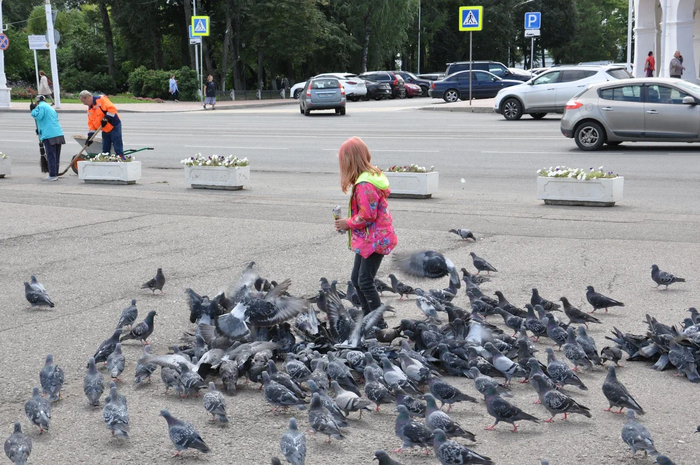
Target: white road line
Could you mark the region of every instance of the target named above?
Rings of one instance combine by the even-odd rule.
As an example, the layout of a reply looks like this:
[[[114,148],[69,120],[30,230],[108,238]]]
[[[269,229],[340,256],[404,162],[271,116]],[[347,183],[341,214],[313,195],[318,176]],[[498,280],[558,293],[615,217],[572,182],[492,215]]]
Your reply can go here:
[[[230,149],[253,150],[290,150],[285,147],[247,147],[223,145],[213,145],[215,146],[207,145],[186,145],[183,147],[190,148],[221,148]]]
[[[0,140],[0,142],[10,142],[25,143],[29,143],[33,141],[25,140]],[[38,139],[34,141],[34,142],[38,142]]]
[[[490,154],[571,154],[575,152],[557,152],[541,151],[537,152],[531,151],[482,151],[479,153]]]
[[[438,150],[425,150],[415,149],[417,150],[409,149],[404,149],[400,150],[388,149],[384,150],[378,149],[372,149],[372,152],[410,152],[433,153],[440,153],[440,151]],[[339,150],[336,148],[325,148],[320,150],[325,151],[332,151],[336,152]]]

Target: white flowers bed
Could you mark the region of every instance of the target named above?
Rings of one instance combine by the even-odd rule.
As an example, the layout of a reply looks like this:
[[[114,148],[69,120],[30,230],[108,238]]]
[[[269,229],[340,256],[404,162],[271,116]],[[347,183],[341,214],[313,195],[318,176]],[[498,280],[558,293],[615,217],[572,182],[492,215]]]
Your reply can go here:
[[[182,160],[181,163],[185,165],[185,175],[187,184],[192,188],[199,189],[212,189],[239,190],[250,184],[250,168],[248,158],[239,159],[232,155],[226,156],[214,155],[207,157],[198,154],[193,157]]]
[[[141,179],[141,162],[135,160],[134,156],[126,155],[124,161],[120,156],[103,153],[86,161],[78,161],[78,173],[79,179],[83,180],[87,183],[110,184],[134,184]]]
[[[591,167],[588,171],[558,166],[550,169],[544,168],[538,171],[537,186],[538,199],[542,200],[549,205],[588,206],[612,206],[622,200],[624,178],[610,171],[606,172],[601,165],[597,170]]]

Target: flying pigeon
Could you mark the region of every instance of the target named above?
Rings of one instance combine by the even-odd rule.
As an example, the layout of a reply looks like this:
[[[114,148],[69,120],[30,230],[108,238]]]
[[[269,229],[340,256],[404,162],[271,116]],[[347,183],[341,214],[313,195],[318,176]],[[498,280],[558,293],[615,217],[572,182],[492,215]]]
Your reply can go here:
[[[551,418],[544,422],[549,423],[554,422],[554,417],[558,414],[564,414],[565,421],[570,413],[576,413],[581,414],[589,418],[591,418],[590,409],[578,403],[569,396],[553,387],[548,382],[544,375],[539,373],[533,375],[530,379],[530,384],[534,387],[538,394],[540,402],[551,414]]]
[[[25,288],[25,297],[32,307],[44,306],[48,306],[53,308],[55,305],[49,297],[45,292],[38,291],[31,286],[28,282],[24,282]]]
[[[569,384],[579,387],[582,390],[589,390],[573,371],[568,366],[565,362],[557,360],[552,349],[547,347],[546,351],[548,358],[547,373],[558,385],[563,386]]]
[[[631,449],[634,456],[638,450],[643,450],[645,455],[650,454],[653,456],[659,455],[655,448],[653,440],[647,428],[636,421],[635,416],[635,412],[632,410],[628,410],[627,415],[627,422],[622,429],[621,436],[623,440]]]
[[[474,252],[470,252],[473,262],[474,267],[478,270],[477,273],[478,275],[482,271],[486,271],[489,275],[491,271],[496,272],[499,271],[485,260],[482,258],[477,256]]]
[[[147,339],[152,333],[154,329],[154,317],[158,314],[154,311],[150,311],[144,320],[132,328],[130,332],[121,337],[120,342],[127,340],[133,339],[141,341],[144,344],[149,344]]]
[[[309,424],[312,430],[314,431],[328,436],[328,443],[330,443],[332,437],[339,440],[344,439],[339,426],[333,416],[322,404],[318,393],[313,393],[308,415]]]
[[[113,352],[107,358],[107,369],[112,379],[119,380],[119,376],[123,371],[125,367],[125,358],[122,352],[120,343],[117,343]]]
[[[410,417],[404,405],[397,406],[398,415],[395,422],[395,432],[396,436],[403,441],[401,446],[393,452],[398,453],[404,448],[420,447],[428,449],[434,437],[433,433],[421,423],[414,420]]]
[[[437,400],[441,401],[441,409],[444,404],[449,404],[448,413],[451,409],[453,404],[458,402],[465,401],[477,403],[476,399],[468,395],[462,393],[460,390],[441,379],[436,377],[433,377],[429,379],[430,392],[435,398]]]
[[[49,401],[43,398],[41,395],[38,387],[34,387],[33,390],[32,396],[25,404],[25,414],[32,424],[40,428],[40,434],[49,430],[49,425],[51,417],[51,407]]]
[[[605,411],[612,411],[612,407],[620,407],[619,411],[614,413],[622,413],[623,408],[627,408],[635,411],[642,416],[645,413],[643,409],[629,393],[624,385],[617,380],[615,367],[611,365],[609,368],[608,374],[602,386],[602,390],[610,405]]]
[[[32,443],[31,438],[22,432],[20,422],[15,422],[13,434],[8,437],[4,444],[4,450],[7,457],[16,465],[26,465],[29,456],[32,450]]]
[[[204,407],[212,416],[212,421],[217,421],[224,424],[229,422],[226,415],[226,402],[224,396],[217,390],[214,382],[209,382],[208,391],[203,397],[203,403]]]
[[[110,387],[110,394],[106,399],[105,405],[103,408],[103,419],[107,427],[112,433],[113,436],[124,438],[129,438],[129,416],[125,398],[117,392],[117,388],[115,384],[111,382]]]
[[[195,449],[204,453],[210,452],[209,448],[204,442],[199,434],[190,423],[177,419],[170,414],[168,410],[162,409],[160,413],[167,421],[170,438],[178,451],[174,456],[179,456],[181,452],[187,449]]]
[[[468,229],[451,229],[447,232],[453,233],[459,236],[461,239],[465,240],[472,239],[476,243],[476,239],[472,232]]]
[[[93,357],[96,363],[106,362],[108,356],[113,352],[115,348],[117,343],[119,343],[119,338],[122,332],[122,329],[117,328],[111,337],[101,343]]]
[[[395,255],[395,259],[399,267],[403,272],[413,276],[435,279],[449,276],[451,285],[458,289],[461,286],[458,272],[455,267],[453,262],[442,254],[434,251],[424,251],[411,254]]]
[[[427,408],[425,414],[425,425],[430,430],[434,430],[438,429],[443,430],[447,437],[462,437],[474,441],[476,440],[474,434],[463,429],[459,424],[454,421],[445,413],[438,409],[435,399],[431,394],[426,394],[425,399],[427,404]]]
[[[494,463],[489,457],[483,456],[454,441],[448,439],[444,431],[440,429],[433,430],[434,437],[433,446],[435,451],[436,457],[442,465],[471,464],[476,464],[493,465]]]
[[[158,268],[157,271],[156,276],[147,282],[141,285],[141,289],[148,289],[152,290],[153,295],[155,292],[155,290],[159,290],[163,294],[165,293],[162,289],[165,283],[165,277],[162,271],[162,268]]]
[[[652,278],[657,284],[657,289],[661,285],[666,285],[665,289],[668,289],[668,286],[674,283],[687,281],[684,278],[678,277],[670,273],[666,272],[660,270],[658,266],[654,264],[651,268],[651,274]]]
[[[48,354],[45,361],[45,365],[40,372],[40,384],[42,388],[42,393],[48,396],[48,400],[51,402],[55,402],[61,398],[61,391],[64,381],[64,374],[62,369],[58,365],[54,364],[52,355]]]
[[[88,363],[88,371],[85,376],[84,381],[84,392],[89,401],[90,405],[95,406],[99,405],[101,396],[104,391],[104,376],[97,369],[95,363],[95,359],[91,357]]]
[[[593,308],[592,313],[599,309],[604,308],[608,313],[608,308],[616,306],[625,307],[624,303],[620,302],[596,292],[592,285],[587,287],[586,297],[589,303]]]
[[[570,304],[566,297],[561,297],[560,300],[562,302],[566,316],[569,318],[569,325],[578,324],[584,324],[587,328],[589,323],[595,323],[599,324],[602,322],[600,320],[593,316],[584,312]]]
[[[406,285],[397,279],[394,274],[390,274],[389,276],[392,288],[394,292],[400,295],[399,300],[403,299],[404,295],[408,295],[415,294],[415,290],[410,286]]]
[[[513,424],[513,428],[512,432],[517,432],[517,426],[515,422],[524,420],[539,423],[540,420],[535,417],[524,412],[520,409],[501,398],[493,387],[490,386],[486,388],[485,399],[488,414],[495,418],[495,424],[485,429],[493,430],[498,423],[502,421]]]
[[[127,326],[131,328],[133,324],[138,316],[138,310],[136,306],[136,300],[132,298],[131,304],[122,311],[120,318],[117,325],[117,328],[123,328]]]
[[[289,422],[289,428],[282,436],[280,442],[280,449],[287,461],[292,465],[304,465],[306,454],[306,439],[303,433],[298,430],[296,419],[292,417]]]

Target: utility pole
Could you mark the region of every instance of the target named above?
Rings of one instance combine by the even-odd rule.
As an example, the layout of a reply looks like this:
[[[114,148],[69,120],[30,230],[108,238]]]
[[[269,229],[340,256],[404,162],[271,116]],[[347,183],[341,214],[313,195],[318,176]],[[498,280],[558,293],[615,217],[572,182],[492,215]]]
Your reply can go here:
[[[631,60],[632,53],[631,48],[632,36],[633,12],[633,0],[628,0],[628,26],[627,49],[627,67],[629,72],[632,72],[632,67]]]
[[[6,77],[4,65],[4,51],[0,50],[0,108],[10,108],[11,95],[10,90],[6,84]],[[4,32],[4,24],[2,20],[2,0],[0,0],[0,32]]]
[[[420,70],[421,50],[421,15],[422,11],[421,6],[421,0],[419,0],[418,29],[418,42],[417,65],[417,74],[420,74]]]
[[[52,13],[51,0],[45,0],[45,6],[47,29],[47,33],[50,49],[50,56],[52,77],[54,88],[54,93],[55,109],[61,109],[60,96],[60,88],[56,54],[56,47],[54,33],[54,29]]]

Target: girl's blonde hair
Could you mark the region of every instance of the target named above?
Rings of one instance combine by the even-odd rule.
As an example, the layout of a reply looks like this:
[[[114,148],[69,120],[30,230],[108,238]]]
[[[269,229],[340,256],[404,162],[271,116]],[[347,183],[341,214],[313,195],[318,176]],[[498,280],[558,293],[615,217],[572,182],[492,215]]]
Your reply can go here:
[[[339,151],[339,158],[341,185],[342,190],[345,194],[363,172],[368,172],[376,175],[381,174],[381,170],[371,164],[371,154],[366,144],[359,137],[352,137],[343,143]]]

